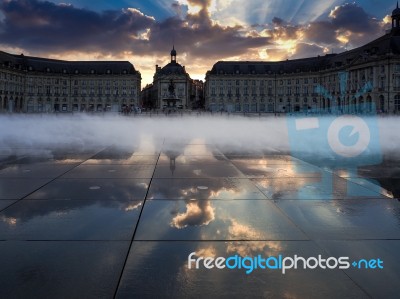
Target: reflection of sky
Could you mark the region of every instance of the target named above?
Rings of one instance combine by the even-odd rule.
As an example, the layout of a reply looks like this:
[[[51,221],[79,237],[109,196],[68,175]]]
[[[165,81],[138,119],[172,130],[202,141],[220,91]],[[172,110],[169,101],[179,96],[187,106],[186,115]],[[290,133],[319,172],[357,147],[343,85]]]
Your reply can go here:
[[[184,228],[188,226],[195,226],[208,225],[212,221],[213,221],[215,217],[214,213],[214,209],[212,206],[210,201],[198,201],[194,202],[188,202],[186,205],[186,212],[177,214],[171,221],[171,226],[179,229]]]
[[[293,226],[271,201],[267,200],[237,200],[227,201],[217,200],[213,201],[205,200],[192,201],[176,200],[147,200],[144,209],[136,238],[140,240],[153,240],[157,239],[168,240],[261,240],[278,240],[284,238],[304,239],[304,235]],[[153,219],[157,219],[156,223],[153,223]]]
[[[84,200],[22,200],[2,211],[0,215],[0,239],[11,240],[129,240],[132,235],[132,231],[138,219],[142,201],[128,201],[124,202],[108,201]]]

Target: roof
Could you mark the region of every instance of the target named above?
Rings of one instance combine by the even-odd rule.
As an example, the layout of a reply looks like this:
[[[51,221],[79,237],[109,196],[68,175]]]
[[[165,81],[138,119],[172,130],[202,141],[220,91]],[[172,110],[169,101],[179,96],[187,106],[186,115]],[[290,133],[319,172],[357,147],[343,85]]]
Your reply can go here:
[[[274,62],[270,61],[220,61],[216,63],[208,74],[255,74],[253,75],[262,74],[289,73],[300,72],[310,72],[351,65],[358,62],[358,61],[385,55],[389,53],[396,55],[400,55],[400,37],[398,32],[392,30],[391,32],[365,45],[355,49],[338,54],[329,54],[322,56]]]
[[[186,75],[186,72],[183,66],[178,63],[174,61],[173,61],[169,63],[160,70],[159,69],[158,74],[166,75],[173,74],[182,75]]]
[[[41,72],[55,73],[78,74],[138,74],[133,65],[127,61],[70,61],[50,59],[20,55],[15,55],[0,51],[0,66],[3,65],[10,66],[22,70]]]

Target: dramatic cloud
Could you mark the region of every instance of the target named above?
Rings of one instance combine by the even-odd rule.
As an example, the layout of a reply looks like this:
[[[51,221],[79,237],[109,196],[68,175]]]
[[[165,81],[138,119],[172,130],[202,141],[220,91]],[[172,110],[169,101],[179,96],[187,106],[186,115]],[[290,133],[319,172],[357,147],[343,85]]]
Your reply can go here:
[[[132,37],[138,37],[140,32],[148,28],[155,22],[153,18],[146,16],[136,9],[124,9],[120,11],[106,11],[99,13],[83,9],[78,9],[70,5],[61,4],[57,5],[53,3],[34,0],[20,0],[18,1],[6,1],[1,4],[0,8],[5,16],[2,26],[4,30],[0,35],[0,39],[3,44],[17,46],[35,52],[79,50],[88,51],[96,51],[100,47],[106,51],[122,50],[128,46],[128,42]]]
[[[344,44],[350,44],[351,47],[356,47],[368,42],[384,33],[386,26],[384,20],[380,21],[366,13],[363,8],[354,3],[350,4],[345,4],[341,6],[336,6],[329,14],[328,20],[324,21],[319,21],[311,23],[305,31],[305,35],[304,37],[307,41],[317,43],[334,47],[341,43]]]
[[[301,43],[297,43],[295,49],[294,48],[294,53],[296,53],[291,56],[292,59],[298,58],[302,58],[311,56],[326,55],[329,50],[326,48],[319,46],[315,44]]]
[[[335,7],[331,12],[329,16],[332,20],[332,23],[336,28],[341,29],[349,30],[355,33],[364,33],[368,32],[371,33],[375,33],[377,28],[380,26],[376,19],[371,18],[363,9],[362,7],[358,6],[354,3],[351,4],[343,4],[345,5]]]
[[[136,9],[130,8],[117,11],[106,11],[99,13],[63,4],[58,5],[51,2],[43,2],[36,0],[14,0],[1,3],[0,8],[5,16],[0,37],[3,44],[29,49],[29,51],[38,53],[56,51],[97,51],[101,49],[106,52],[117,51],[115,52],[131,51],[135,54],[146,54],[159,51],[163,53],[175,42],[178,46],[181,52],[186,52],[194,55],[220,57],[238,55],[250,48],[258,47],[266,44],[268,39],[261,37],[247,37],[241,35],[238,27],[223,27],[212,23],[207,8],[209,1],[192,0],[188,3],[201,6],[201,10],[196,14],[187,14],[183,20],[178,14],[161,22],[157,22],[151,17],[145,15]],[[175,2],[172,5],[175,10],[182,12],[182,6]]]
[[[64,59],[130,60],[142,73],[145,83],[149,83],[152,77],[155,64],[164,65],[168,60],[169,51],[174,43],[178,53],[178,61],[186,66],[192,77],[203,78],[205,73],[217,60],[278,60],[322,55],[333,50],[338,51],[362,45],[382,35],[389,24],[390,17],[378,19],[370,15],[361,7],[355,3],[338,5],[338,1],[333,0],[328,3],[311,5],[309,0],[303,3],[293,2],[293,12],[285,11],[282,3],[255,1],[240,4],[237,0],[222,1],[216,0],[193,0],[163,1],[164,6],[168,4],[168,16],[160,20],[144,14],[137,8],[123,8],[103,11],[40,0],[2,0],[0,4],[0,48],[5,51],[14,49],[18,53]],[[306,7],[312,8],[307,21],[298,21],[306,19]],[[271,16],[271,11],[277,12],[276,16]],[[250,23],[249,18],[256,21]]]
[[[335,27],[331,22],[325,21],[318,21],[311,23],[305,31],[305,37],[308,41],[312,41],[317,43],[328,44],[334,44],[338,42],[337,38],[336,37],[336,31]]]

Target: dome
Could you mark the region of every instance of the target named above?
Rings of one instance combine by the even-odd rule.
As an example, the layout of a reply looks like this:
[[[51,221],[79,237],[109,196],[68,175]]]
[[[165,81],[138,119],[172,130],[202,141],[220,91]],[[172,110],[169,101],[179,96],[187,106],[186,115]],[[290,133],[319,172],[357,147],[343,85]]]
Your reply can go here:
[[[175,62],[172,62],[168,64],[161,69],[160,74],[166,74],[164,75],[171,74],[175,74],[182,75],[186,74],[185,69],[180,64]]]
[[[400,15],[400,9],[398,5],[398,1],[397,3],[396,10],[395,8],[392,12],[392,16],[396,16]]]

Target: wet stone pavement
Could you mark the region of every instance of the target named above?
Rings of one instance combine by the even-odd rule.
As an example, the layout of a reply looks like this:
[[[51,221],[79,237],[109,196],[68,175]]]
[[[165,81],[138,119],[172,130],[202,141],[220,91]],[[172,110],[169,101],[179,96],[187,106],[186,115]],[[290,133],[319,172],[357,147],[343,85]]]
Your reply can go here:
[[[399,161],[387,159],[381,165],[359,169],[356,174],[327,168],[322,163],[308,163],[282,153],[228,153],[210,145],[195,142],[187,144],[161,143],[146,149],[121,149],[114,147],[85,151],[50,149],[0,149],[0,298],[144,298],[148,297],[177,298],[235,297],[300,298],[397,298],[400,291],[400,205],[398,201],[400,181]],[[352,266],[348,269],[292,269],[283,274],[280,270],[256,269],[248,275],[244,269],[188,269],[188,255],[193,252],[203,257],[254,256],[275,256],[330,257],[349,256],[351,260],[380,258],[384,263],[384,269],[358,269]]]

